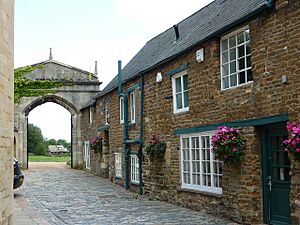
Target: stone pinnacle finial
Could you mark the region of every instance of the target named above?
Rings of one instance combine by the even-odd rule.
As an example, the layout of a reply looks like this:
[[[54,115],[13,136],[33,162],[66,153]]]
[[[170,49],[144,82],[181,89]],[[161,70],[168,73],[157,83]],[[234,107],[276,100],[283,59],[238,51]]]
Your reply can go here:
[[[97,61],[95,61],[95,63],[94,76],[96,76],[97,78],[98,74]]]
[[[52,60],[53,59],[52,54],[52,48],[50,48],[49,59],[50,60]]]

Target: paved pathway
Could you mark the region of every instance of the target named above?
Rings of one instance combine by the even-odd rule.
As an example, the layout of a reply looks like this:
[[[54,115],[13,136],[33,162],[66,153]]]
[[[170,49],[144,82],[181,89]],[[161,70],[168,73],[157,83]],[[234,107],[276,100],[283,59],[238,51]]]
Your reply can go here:
[[[159,224],[172,224],[225,225],[230,222],[213,217],[207,214],[176,206],[165,202],[151,201],[144,196],[141,198],[134,193],[128,192],[122,187],[112,184],[111,182],[83,171],[62,168],[44,168],[40,166],[25,171],[25,182],[23,186],[15,191],[15,225],[63,225],[67,224],[78,225],[127,224],[138,224],[142,225]]]

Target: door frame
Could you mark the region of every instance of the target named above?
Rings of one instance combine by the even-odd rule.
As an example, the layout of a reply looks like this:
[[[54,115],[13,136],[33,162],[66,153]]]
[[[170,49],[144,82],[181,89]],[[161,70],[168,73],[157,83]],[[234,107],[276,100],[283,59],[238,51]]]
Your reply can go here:
[[[87,169],[90,169],[90,150],[89,141],[84,141],[84,145],[83,147],[84,153],[83,157],[85,165],[86,170]]]
[[[272,124],[266,125],[261,127],[260,135],[261,141],[261,163],[262,173],[263,203],[263,222],[268,224],[270,221],[270,217],[271,217],[270,213],[270,209],[269,188],[267,182],[267,176],[269,175],[269,171],[270,161],[268,157],[269,149],[268,137],[270,133],[270,131],[277,129],[281,129],[281,131],[277,132],[277,131],[274,133],[279,133],[281,134],[286,133],[288,136],[288,132],[286,128],[286,123],[275,123],[277,124]]]

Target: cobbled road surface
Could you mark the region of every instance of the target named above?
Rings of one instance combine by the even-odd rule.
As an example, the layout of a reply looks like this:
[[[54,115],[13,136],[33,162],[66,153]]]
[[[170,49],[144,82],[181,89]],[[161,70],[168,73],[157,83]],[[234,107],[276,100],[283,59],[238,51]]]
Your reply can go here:
[[[35,163],[29,164],[29,170],[25,171],[25,183],[18,191],[23,199],[23,206],[27,212],[30,211],[38,224],[63,225],[67,224],[74,225],[138,224],[143,225],[157,224],[208,225],[212,224],[219,225],[226,225],[231,222],[200,212],[195,211],[163,202],[150,200],[145,196],[139,197],[137,194],[127,191],[122,187],[116,185],[107,180],[84,171],[68,169],[60,164]],[[38,223],[39,217],[41,222]]]

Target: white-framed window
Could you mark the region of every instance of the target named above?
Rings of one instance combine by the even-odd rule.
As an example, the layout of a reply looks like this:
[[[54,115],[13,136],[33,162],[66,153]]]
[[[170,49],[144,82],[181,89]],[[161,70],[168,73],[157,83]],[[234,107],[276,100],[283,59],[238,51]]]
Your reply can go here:
[[[93,120],[93,111],[92,107],[89,107],[89,123],[92,124]]]
[[[122,176],[122,154],[120,153],[115,153],[115,176],[121,178]]]
[[[136,110],[136,100],[135,91],[131,91],[133,92],[130,92],[129,97],[130,95],[130,119],[131,123],[135,123],[136,115],[135,116]]]
[[[221,38],[221,88],[226,89],[237,86],[245,84],[253,81],[251,60],[250,39],[250,33],[248,27],[244,27],[237,30]]]
[[[138,158],[136,154],[132,155],[131,156],[131,182],[133,183],[137,183],[138,185],[139,181],[139,165]]]
[[[178,113],[188,111],[189,109],[189,105],[188,86],[188,78],[187,71],[183,71],[172,77],[173,100],[173,105],[174,113]]]
[[[105,124],[108,125],[109,123],[109,114],[108,103],[105,103],[105,107],[104,111],[105,117]]]
[[[124,97],[120,97],[120,124],[123,124],[124,122]]]
[[[211,138],[213,134],[212,132],[207,132],[203,133],[198,133],[190,135],[181,135],[180,139],[181,161],[181,180],[182,188],[207,192],[221,194],[222,192],[222,162],[215,159],[215,155],[211,150]]]

